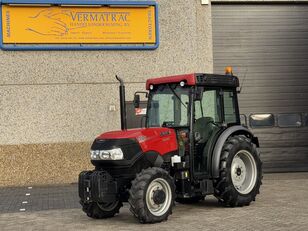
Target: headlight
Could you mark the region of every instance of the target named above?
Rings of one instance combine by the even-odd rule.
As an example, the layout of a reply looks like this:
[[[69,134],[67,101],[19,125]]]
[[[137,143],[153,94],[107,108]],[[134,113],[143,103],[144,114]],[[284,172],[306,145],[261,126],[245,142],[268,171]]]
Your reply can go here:
[[[92,161],[93,160],[120,160],[124,158],[123,153],[121,149],[122,148],[114,148],[116,149],[106,150],[91,150],[90,152]]]
[[[121,149],[122,148],[118,148],[110,150],[109,149],[110,159],[115,160],[119,160],[124,158],[123,153]]]

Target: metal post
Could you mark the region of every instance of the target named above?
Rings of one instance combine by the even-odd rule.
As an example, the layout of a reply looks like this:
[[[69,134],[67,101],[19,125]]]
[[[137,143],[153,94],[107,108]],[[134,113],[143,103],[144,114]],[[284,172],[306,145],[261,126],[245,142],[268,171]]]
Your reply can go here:
[[[119,90],[120,98],[120,106],[121,122],[121,130],[126,130],[127,128],[126,111],[125,94],[125,88],[124,83],[122,79],[116,75],[116,79],[120,82]]]

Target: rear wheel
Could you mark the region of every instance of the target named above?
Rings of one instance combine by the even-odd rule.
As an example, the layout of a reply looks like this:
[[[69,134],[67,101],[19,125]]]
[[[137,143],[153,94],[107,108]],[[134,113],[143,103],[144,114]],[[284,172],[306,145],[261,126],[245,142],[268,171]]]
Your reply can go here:
[[[241,135],[239,136],[230,137],[225,143],[223,147],[220,162],[220,177],[215,182],[215,195],[224,205],[233,207],[238,206],[249,205],[251,201],[254,201],[257,194],[259,193],[262,177],[261,161],[255,143],[254,145],[248,137]]]
[[[142,170],[142,173],[137,174],[136,178],[132,181],[132,185],[129,191],[130,196],[128,200],[131,206],[130,209],[136,218],[142,223],[154,223],[163,221],[168,219],[168,217],[172,212],[172,208],[174,204],[175,190],[174,183],[172,177],[168,173],[168,172],[160,168],[155,167]]]
[[[119,201],[114,201],[116,202],[106,203],[101,203],[95,202],[85,203],[81,202],[82,208],[83,206],[83,211],[88,215],[86,216],[96,219],[100,219],[112,217],[117,213],[119,213],[119,209],[124,205]]]

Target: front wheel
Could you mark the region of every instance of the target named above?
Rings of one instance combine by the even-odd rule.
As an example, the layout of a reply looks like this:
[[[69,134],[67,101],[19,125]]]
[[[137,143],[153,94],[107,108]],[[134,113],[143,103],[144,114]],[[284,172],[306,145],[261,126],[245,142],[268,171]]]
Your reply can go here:
[[[172,212],[172,208],[174,204],[175,192],[175,186],[172,177],[168,173],[168,172],[160,168],[152,167],[141,171],[132,182],[132,185],[129,191],[130,196],[129,197],[130,209],[133,214],[138,218],[141,223],[154,223],[163,221],[168,219],[168,217]]]
[[[249,205],[251,201],[254,201],[256,196],[259,192],[262,178],[262,164],[255,144],[251,142],[251,140],[245,136],[241,135],[230,137],[225,143],[222,150],[220,162],[220,177],[215,180],[215,195],[224,205],[233,207],[238,206]]]

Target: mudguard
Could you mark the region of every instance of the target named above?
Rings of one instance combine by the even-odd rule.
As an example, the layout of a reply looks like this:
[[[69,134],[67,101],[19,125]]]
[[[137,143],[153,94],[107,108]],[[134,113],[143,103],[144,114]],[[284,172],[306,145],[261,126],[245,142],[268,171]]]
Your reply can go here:
[[[252,139],[252,142],[259,146],[258,139],[257,137],[254,137],[253,133],[243,126],[237,125],[238,126],[233,126],[226,129],[218,138],[213,151],[212,160],[212,177],[215,178],[219,177],[219,170],[220,158],[223,146],[225,142],[231,135],[236,134],[241,134],[246,135]]]

